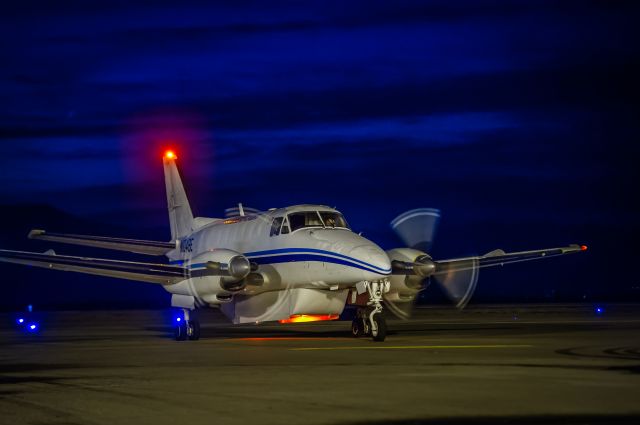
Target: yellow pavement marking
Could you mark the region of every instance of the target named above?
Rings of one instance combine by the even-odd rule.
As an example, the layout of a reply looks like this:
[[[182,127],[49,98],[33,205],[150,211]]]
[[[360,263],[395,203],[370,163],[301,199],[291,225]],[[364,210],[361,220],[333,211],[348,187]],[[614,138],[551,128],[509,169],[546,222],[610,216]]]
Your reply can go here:
[[[325,347],[311,347],[291,348],[292,351],[306,351],[329,350],[371,350],[380,349],[395,350],[418,349],[428,350],[429,349],[457,349],[494,348],[492,349],[501,348],[529,348],[534,346],[532,345],[503,345],[497,344],[495,345],[421,345],[399,346],[380,345],[362,346]]]

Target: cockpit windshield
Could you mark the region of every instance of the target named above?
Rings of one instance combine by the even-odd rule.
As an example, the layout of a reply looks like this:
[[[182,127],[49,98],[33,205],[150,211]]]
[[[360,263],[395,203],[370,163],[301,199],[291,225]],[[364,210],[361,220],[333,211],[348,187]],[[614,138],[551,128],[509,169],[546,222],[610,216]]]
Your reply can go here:
[[[335,212],[330,212],[324,211],[320,213],[321,217],[324,223],[325,227],[332,228],[349,228],[347,223],[342,214]]]
[[[327,212],[309,211],[307,212],[301,212],[291,213],[288,215],[290,227],[292,232],[301,228],[308,227],[344,228],[349,228],[342,214],[335,212]]]

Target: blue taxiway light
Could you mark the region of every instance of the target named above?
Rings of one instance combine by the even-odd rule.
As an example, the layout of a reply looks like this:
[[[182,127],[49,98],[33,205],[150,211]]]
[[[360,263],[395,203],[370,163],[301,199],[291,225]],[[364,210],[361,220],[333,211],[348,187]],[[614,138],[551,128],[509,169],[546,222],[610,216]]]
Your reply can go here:
[[[29,325],[29,330],[31,331],[35,331],[37,328],[37,324],[33,323]]]
[[[18,320],[17,318],[17,322],[18,324],[22,324],[24,323],[24,319],[23,318],[19,318]]]
[[[175,321],[180,322],[181,320],[181,318],[179,317],[175,319],[177,320]]]

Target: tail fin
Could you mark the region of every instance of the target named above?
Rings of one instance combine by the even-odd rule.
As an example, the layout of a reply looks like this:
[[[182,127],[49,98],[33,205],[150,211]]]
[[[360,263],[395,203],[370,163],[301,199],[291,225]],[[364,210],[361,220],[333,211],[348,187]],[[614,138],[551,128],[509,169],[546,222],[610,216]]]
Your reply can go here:
[[[191,233],[194,226],[194,219],[190,205],[175,162],[177,158],[173,152],[169,151],[163,157],[163,163],[169,215],[172,241],[176,240]]]

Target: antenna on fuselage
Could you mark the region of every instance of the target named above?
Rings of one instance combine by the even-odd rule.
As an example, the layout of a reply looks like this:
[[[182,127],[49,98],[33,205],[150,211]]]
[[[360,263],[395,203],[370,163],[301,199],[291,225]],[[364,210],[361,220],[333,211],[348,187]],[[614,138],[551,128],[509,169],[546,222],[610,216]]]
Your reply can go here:
[[[242,203],[238,203],[239,216],[244,217],[245,215],[244,209]]]

